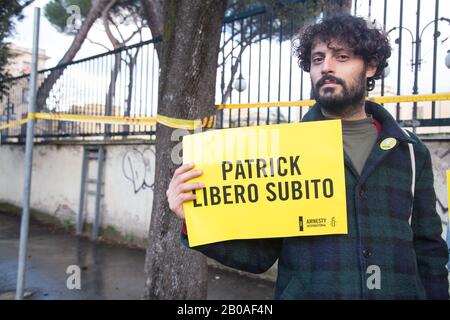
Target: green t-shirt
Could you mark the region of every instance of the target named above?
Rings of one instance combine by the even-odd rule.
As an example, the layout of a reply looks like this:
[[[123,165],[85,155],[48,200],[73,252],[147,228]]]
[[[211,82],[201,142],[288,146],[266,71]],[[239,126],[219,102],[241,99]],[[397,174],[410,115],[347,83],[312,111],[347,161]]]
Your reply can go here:
[[[342,120],[343,139],[344,149],[358,173],[361,174],[366,161],[370,154],[374,144],[377,138],[378,134],[371,115],[369,115],[368,118],[354,121],[348,121]]]
[[[360,120],[348,121],[350,120],[342,120],[342,129],[344,150],[349,157],[358,174],[361,174],[366,161],[378,136],[377,130],[373,122],[373,119],[371,115],[367,115],[367,118]],[[324,115],[325,118],[331,120],[337,118],[331,118]]]

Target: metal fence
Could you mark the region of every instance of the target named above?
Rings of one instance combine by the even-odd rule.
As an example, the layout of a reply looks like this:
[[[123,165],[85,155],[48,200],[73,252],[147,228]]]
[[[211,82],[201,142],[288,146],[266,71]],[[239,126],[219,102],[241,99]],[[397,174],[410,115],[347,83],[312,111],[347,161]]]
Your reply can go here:
[[[310,99],[311,86],[309,76],[299,68],[293,49],[296,44],[296,36],[301,24],[294,19],[295,12],[289,17],[277,17],[276,13],[263,10],[255,10],[249,16],[241,15],[226,22],[222,39],[222,50],[219,57],[218,92],[215,100],[227,103],[293,101]],[[377,82],[375,89],[369,96],[406,95],[428,93],[450,92],[450,67],[445,65],[446,55],[450,55],[445,46],[449,44],[450,28],[450,1],[390,0],[354,0],[352,4],[352,14],[365,17],[385,30],[389,35],[393,50],[386,76]],[[417,133],[450,132],[450,121],[450,101],[404,103],[384,104],[403,127],[417,127]],[[230,127],[300,121],[307,109],[299,107],[273,107],[221,111],[219,122],[221,127]],[[234,89],[230,92],[229,88],[232,82]],[[248,41],[249,37],[255,41]]]
[[[154,45],[161,40],[156,39],[80,60],[53,68],[39,71],[38,80],[39,91],[41,91],[46,78],[56,71],[62,72],[52,87],[44,103],[40,105],[38,100],[38,112],[91,116],[144,117],[154,117],[157,113],[158,91],[158,77],[159,63]],[[90,140],[106,137],[110,139],[120,139],[139,136],[147,138],[155,133],[155,127],[148,125],[126,125],[48,120],[37,120],[35,127],[36,142],[54,140]],[[12,85],[8,94],[0,101],[1,120],[0,124],[5,124],[26,117],[28,102],[28,89],[29,75],[11,79]],[[23,142],[25,138],[25,126],[2,130],[2,143]]]
[[[295,101],[309,99],[311,87],[309,76],[298,67],[297,60],[293,53],[296,35],[303,22],[297,18],[296,12],[281,15],[264,7],[257,6],[226,18],[222,32],[221,49],[219,56],[216,89],[216,103],[229,103]],[[104,115],[136,117],[154,117],[157,113],[159,64],[154,44],[159,40],[152,40],[57,67],[64,71],[51,89],[40,111],[84,115]],[[450,31],[450,1],[425,2],[420,0],[354,0],[352,4],[352,14],[367,17],[385,29],[390,34],[393,51],[389,64],[390,73],[378,83],[372,95],[395,95],[450,92],[450,70],[444,64]],[[154,135],[155,128],[148,125],[111,125],[88,123],[38,120],[36,127],[37,142],[52,140],[86,140],[103,138],[120,139]],[[385,106],[403,126],[417,126],[417,133],[449,132],[450,120],[450,101],[386,104]],[[306,110],[304,107],[270,107],[218,111],[217,123],[220,128],[300,121]],[[13,79],[14,85],[0,103],[0,125],[22,118],[26,114],[28,75]],[[23,142],[25,132],[23,126],[2,131],[2,142]],[[40,71],[39,84],[43,82],[56,68]]]

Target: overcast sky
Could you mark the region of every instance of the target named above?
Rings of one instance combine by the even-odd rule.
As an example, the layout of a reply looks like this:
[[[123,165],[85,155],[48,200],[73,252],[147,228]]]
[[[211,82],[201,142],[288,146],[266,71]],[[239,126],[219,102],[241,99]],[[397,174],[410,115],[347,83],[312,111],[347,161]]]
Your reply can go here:
[[[40,48],[46,50],[46,55],[50,57],[46,65],[46,69],[55,66],[65,53],[73,40],[73,36],[69,36],[58,32],[49,22],[44,15],[43,8],[50,0],[36,0],[33,4],[27,7],[24,11],[24,19],[16,24],[16,34],[8,40],[22,47],[31,48],[32,46],[34,7],[41,7],[40,34]],[[76,59],[82,58],[105,52],[107,50],[86,40],[78,53]],[[98,20],[89,33],[88,37],[95,42],[99,42],[112,48],[103,30],[101,23]],[[150,32],[146,29],[144,35],[144,40],[150,39]],[[129,44],[137,43],[139,37],[135,37]],[[125,28],[125,33],[129,30],[134,28]]]

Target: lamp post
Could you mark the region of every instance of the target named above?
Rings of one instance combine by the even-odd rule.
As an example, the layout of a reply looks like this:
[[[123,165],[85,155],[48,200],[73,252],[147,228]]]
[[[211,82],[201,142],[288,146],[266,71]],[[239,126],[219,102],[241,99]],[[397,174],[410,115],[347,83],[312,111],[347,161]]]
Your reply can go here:
[[[429,26],[438,21],[447,21],[450,25],[450,19],[443,17],[431,21],[420,31],[419,27],[420,23],[420,0],[418,1],[417,16],[417,22],[416,35],[415,38],[412,31],[405,27],[394,27],[389,30],[388,34],[393,31],[400,28],[405,30],[409,32],[412,40],[411,46],[411,68],[414,73],[413,95],[418,95],[418,84],[419,72],[422,62],[421,53],[421,49],[422,37],[424,32]],[[412,126],[414,134],[416,131],[416,127],[421,123],[417,119],[417,102],[414,102],[413,107]],[[446,58],[445,63],[449,69],[450,61],[450,50],[449,50]],[[435,39],[440,36],[439,30],[434,35]],[[395,42],[396,44],[400,44],[401,39],[396,39]]]
[[[247,86],[247,83],[245,79],[242,75],[242,73],[240,73],[238,78],[235,80],[233,85],[234,89],[238,91],[238,92],[242,92],[246,90]]]
[[[229,56],[225,58],[220,65],[218,66],[222,68],[221,77],[221,102],[222,104],[226,103],[231,96],[233,89],[240,93],[246,90],[247,86],[247,82],[242,75],[241,61],[240,57],[237,57],[233,55],[229,54]],[[233,78],[239,66],[239,75],[237,79],[233,81],[232,79],[231,87],[227,87],[227,90],[225,90],[225,66],[228,60],[229,61],[233,62],[233,59],[236,59],[237,64],[236,65],[236,69],[232,69],[231,73]],[[217,114],[217,124],[223,127],[223,110],[220,110]]]
[[[239,92],[241,92],[245,91],[247,87],[247,83],[245,79],[242,75],[242,71],[239,72],[239,77],[233,82],[232,86],[232,90],[233,88]],[[225,90],[225,65],[229,59],[225,59],[220,65],[219,63],[219,67],[222,67],[221,78],[221,85],[222,103],[225,103],[228,98],[224,96]],[[230,60],[236,59],[239,67],[241,69],[241,61],[240,57],[232,56],[231,56]],[[231,95],[231,92],[228,93]],[[232,77],[233,75],[233,71],[232,73]]]

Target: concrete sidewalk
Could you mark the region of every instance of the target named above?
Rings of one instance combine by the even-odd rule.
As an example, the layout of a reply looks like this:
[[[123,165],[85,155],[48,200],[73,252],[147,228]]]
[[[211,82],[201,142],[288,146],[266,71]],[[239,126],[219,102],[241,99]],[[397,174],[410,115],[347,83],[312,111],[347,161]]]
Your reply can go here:
[[[26,291],[32,294],[26,299],[35,300],[94,299],[142,299],[145,280],[144,267],[145,250],[98,242],[92,242],[86,239],[76,237],[62,230],[45,225],[32,220],[30,226],[26,280]],[[255,279],[225,270],[210,267],[208,283],[208,299],[226,300],[231,299],[272,299],[274,284],[270,281]],[[20,223],[20,217],[0,212],[0,300],[14,299],[16,284],[18,256]],[[78,265],[81,269],[81,290],[69,290],[66,286],[66,281],[69,276],[66,272],[68,265]]]

